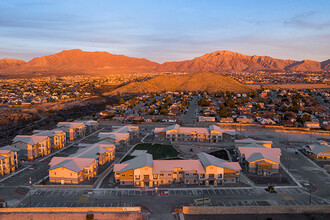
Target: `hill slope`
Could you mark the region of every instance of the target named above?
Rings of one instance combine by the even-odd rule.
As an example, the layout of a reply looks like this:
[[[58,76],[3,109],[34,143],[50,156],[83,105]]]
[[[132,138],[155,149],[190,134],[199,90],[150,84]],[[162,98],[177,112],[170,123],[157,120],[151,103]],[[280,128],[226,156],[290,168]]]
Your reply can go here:
[[[217,73],[204,72],[202,73],[194,73],[183,75],[162,75],[146,81],[140,82],[133,82],[117,89],[111,92],[112,94],[123,93],[141,93],[152,92],[173,91],[222,91],[243,92],[252,91],[249,87],[244,85],[233,79],[228,77],[225,77]]]
[[[16,67],[18,67],[26,63],[26,62],[22,60],[12,59],[5,58],[0,60],[0,70],[2,69],[6,69]]]

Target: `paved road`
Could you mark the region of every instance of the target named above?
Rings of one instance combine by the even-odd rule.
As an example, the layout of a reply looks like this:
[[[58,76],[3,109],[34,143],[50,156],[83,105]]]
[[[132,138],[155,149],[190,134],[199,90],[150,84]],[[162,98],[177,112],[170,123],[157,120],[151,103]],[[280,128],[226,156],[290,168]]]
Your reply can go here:
[[[184,116],[183,114],[182,120],[183,124],[195,124],[196,122],[196,109],[198,109],[198,98],[197,96],[193,96],[193,98],[191,102],[190,103],[188,110]]]

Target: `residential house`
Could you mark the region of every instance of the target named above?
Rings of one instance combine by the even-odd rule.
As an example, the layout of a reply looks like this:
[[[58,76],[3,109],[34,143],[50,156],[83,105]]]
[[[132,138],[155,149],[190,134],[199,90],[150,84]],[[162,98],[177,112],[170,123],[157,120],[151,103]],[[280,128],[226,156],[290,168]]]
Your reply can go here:
[[[242,117],[239,117],[237,118],[236,119],[237,123],[250,124],[251,124],[255,121],[254,120],[253,118]]]
[[[26,135],[17,135],[13,140],[12,146],[13,146],[21,150],[21,154],[24,156],[27,156],[28,159],[34,159],[40,156],[45,156],[51,153],[51,144],[49,136]]]
[[[273,119],[267,118],[263,118],[260,120],[260,124],[263,125],[274,125],[277,123],[272,120]]]
[[[20,150],[14,147],[8,145],[4,147],[1,147],[0,150],[0,175],[3,176],[10,173],[15,171],[18,167],[19,163],[18,157],[18,153]]]
[[[234,119],[232,118],[226,118],[222,117],[219,122],[222,123],[233,123],[234,121]]]
[[[198,119],[199,122],[215,122],[215,117],[209,117],[203,116],[199,116]]]
[[[318,120],[315,120],[311,121],[306,121],[304,124],[305,127],[310,128],[320,128],[320,124]]]

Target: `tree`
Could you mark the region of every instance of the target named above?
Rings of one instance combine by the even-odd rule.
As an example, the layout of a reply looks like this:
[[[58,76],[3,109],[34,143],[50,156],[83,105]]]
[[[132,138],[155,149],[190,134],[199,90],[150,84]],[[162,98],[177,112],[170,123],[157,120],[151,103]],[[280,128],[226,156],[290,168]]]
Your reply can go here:
[[[224,117],[224,118],[228,117],[228,113],[227,112],[225,109],[221,109],[219,112],[220,117]]]
[[[111,112],[109,113],[105,116],[106,119],[110,119],[114,117],[115,116],[114,113]]]
[[[150,116],[151,115],[154,115],[155,114],[155,110],[152,106],[149,111]]]
[[[160,111],[160,114],[165,115],[169,114],[168,113],[168,110],[166,108],[162,108]]]
[[[210,104],[207,100],[203,99],[201,99],[198,101],[198,105],[205,106],[209,106]]]
[[[118,104],[120,105],[125,103],[125,100],[122,98],[121,97]]]

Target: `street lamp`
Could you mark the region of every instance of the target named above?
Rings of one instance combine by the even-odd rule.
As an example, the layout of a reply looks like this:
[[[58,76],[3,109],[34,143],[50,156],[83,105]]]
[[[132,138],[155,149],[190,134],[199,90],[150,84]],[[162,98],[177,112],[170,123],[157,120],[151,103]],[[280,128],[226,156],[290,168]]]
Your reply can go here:
[[[32,201],[32,197],[31,193],[33,192],[31,192],[32,186],[32,180],[30,176],[29,178],[30,190],[30,194],[29,198],[30,206],[31,208]]]

